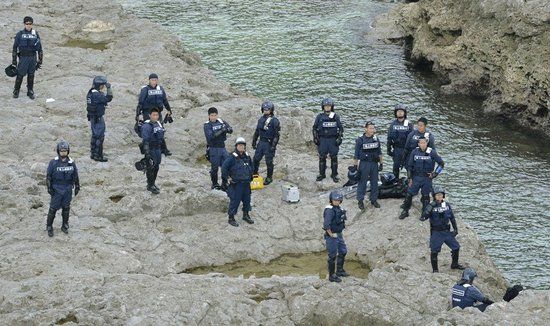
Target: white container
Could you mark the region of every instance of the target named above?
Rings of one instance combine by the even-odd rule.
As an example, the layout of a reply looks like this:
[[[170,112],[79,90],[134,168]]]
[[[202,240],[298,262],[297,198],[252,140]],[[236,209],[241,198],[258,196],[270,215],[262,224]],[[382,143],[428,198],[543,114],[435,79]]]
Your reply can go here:
[[[297,186],[289,185],[283,185],[281,186],[282,190],[282,200],[286,202],[292,203],[296,203],[300,201],[300,194],[299,189]]]

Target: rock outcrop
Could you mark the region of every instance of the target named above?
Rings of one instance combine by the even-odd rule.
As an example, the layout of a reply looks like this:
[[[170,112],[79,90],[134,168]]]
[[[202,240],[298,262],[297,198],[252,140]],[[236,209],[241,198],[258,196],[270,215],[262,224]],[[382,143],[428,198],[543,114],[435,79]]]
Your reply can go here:
[[[43,69],[37,73],[36,100],[11,98],[12,80],[4,76],[0,82],[2,132],[0,181],[0,325],[78,324],[109,325],[226,324],[424,325],[429,324],[521,324],[528,315],[531,324],[548,324],[548,291],[527,291],[511,303],[498,302],[483,315],[475,310],[449,310],[449,290],[460,274],[449,269],[450,257],[441,253],[441,274],[430,273],[427,243],[428,225],[417,220],[418,206],[410,219],[397,220],[399,200],[381,200],[382,208],[359,213],[353,200],[344,203],[351,216],[346,233],[350,253],[372,269],[367,279],[349,278],[337,285],[314,276],[274,276],[270,278],[231,278],[219,274],[193,275],[184,272],[190,268],[250,259],[266,262],[283,254],[323,251],[321,214],[328,198],[319,193],[332,187],[332,182],[315,184],[316,156],[309,137],[313,113],[293,107],[277,110],[284,130],[276,162],[275,183],[253,194],[253,216],[257,224],[233,228],[226,223],[227,198],[224,193],[210,190],[202,127],[208,107],[215,105],[236,130],[228,143],[243,135],[250,139],[259,111],[260,100],[246,95],[215,79],[194,54],[184,51],[180,41],[148,21],[128,15],[114,2],[11,0],[0,3],[3,39],[10,39],[21,25],[21,19],[31,11],[44,42],[45,56]],[[177,120],[167,127],[168,144],[175,155],[163,159],[158,182],[161,192],[157,197],[145,191],[145,176],[135,170],[132,163],[140,159],[137,137],[133,131],[133,118],[138,91],[151,71],[157,72],[169,95]],[[47,238],[44,225],[49,199],[44,187],[46,162],[54,156],[54,145],[62,137],[72,144],[71,154],[80,169],[82,190],[73,201],[69,235],[59,232],[60,216],[55,220],[55,238]],[[106,74],[113,86],[115,97],[106,114],[107,132],[105,150],[110,162],[98,163],[89,159],[89,128],[85,113],[85,95],[95,74]],[[462,260],[479,271],[478,286],[494,299],[501,297],[507,284],[472,229],[459,220]],[[282,203],[280,185],[292,182],[303,190],[300,204]],[[12,44],[0,43],[0,52],[9,58]]]
[[[514,121],[531,130],[550,136],[549,93],[550,79],[550,6],[546,0],[466,0],[462,1],[444,0],[422,0],[415,2],[398,5],[391,12],[380,17],[374,25],[373,33],[374,37],[392,42],[405,40],[412,62],[424,69],[432,70],[441,76],[444,82],[442,90],[448,93],[468,94],[485,99],[483,111],[490,115]]]

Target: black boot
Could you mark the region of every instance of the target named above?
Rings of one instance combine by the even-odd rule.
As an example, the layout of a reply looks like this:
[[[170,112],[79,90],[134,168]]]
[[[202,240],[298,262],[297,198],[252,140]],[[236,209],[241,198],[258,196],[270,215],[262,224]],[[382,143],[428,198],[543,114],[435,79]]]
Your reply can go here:
[[[65,207],[67,208],[62,208],[62,225],[61,230],[66,234],[68,234],[69,224],[68,224],[70,209],[70,207]]]
[[[166,142],[166,138],[165,140],[164,138],[161,144],[161,150],[162,154],[164,154],[166,156],[170,156],[172,155],[171,151],[167,148]]]
[[[159,194],[159,190],[157,190],[154,186],[154,173],[153,169],[149,169],[146,171],[147,183],[147,190],[154,194]]]
[[[465,270],[465,267],[458,263],[459,257],[459,249],[451,251],[452,260],[451,267],[451,269]]]
[[[335,272],[336,268],[335,263],[336,258],[329,258],[328,261],[328,265],[329,281],[332,282],[341,282],[341,280]]]
[[[409,216],[409,209],[411,208],[412,202],[412,198],[413,196],[411,194],[407,193],[403,204],[401,207],[403,208],[403,210],[400,215],[399,218],[399,219],[403,219]]]
[[[33,92],[34,78],[34,74],[28,74],[27,77],[27,95],[29,98],[34,100],[35,99],[34,90]]]
[[[259,169],[260,161],[256,160],[253,160],[253,175],[259,175]]]
[[[335,183],[338,183],[340,180],[338,176],[338,157],[336,156],[332,157],[331,158],[331,177]]]
[[[239,226],[238,221],[237,223],[233,215],[229,215],[228,218],[228,223],[233,226],[236,227],[238,227]]]
[[[319,161],[319,175],[317,176],[316,181],[320,181],[326,178],[326,173],[325,175],[326,169],[326,158],[320,158]]]
[[[153,169],[153,178],[152,182],[153,184],[153,188],[154,188],[159,192],[160,190],[161,189],[156,186],[156,180],[158,175],[159,169],[159,167],[158,166]]]
[[[211,180],[212,184],[211,189],[213,189],[220,190],[221,188],[218,182],[218,175],[216,170],[216,174],[211,173]]]
[[[420,212],[424,212],[425,208],[429,205],[430,201],[430,196],[428,195],[426,196],[422,195],[421,200],[422,207],[422,211]]]
[[[396,179],[399,179],[400,173],[400,168],[398,167],[394,167],[393,170],[393,174],[395,175]]]
[[[57,210],[54,209],[50,207],[48,212],[47,219],[47,230],[49,238],[54,236],[53,229],[53,222],[55,218],[56,212]]]
[[[362,211],[366,210],[365,209],[364,202],[362,201],[358,201],[358,208]]]
[[[96,143],[94,138],[92,138],[90,142],[90,158],[94,161],[97,155],[96,152]]]
[[[243,212],[243,220],[249,224],[254,224],[254,221],[250,218],[249,213],[250,212]]]
[[[337,258],[337,264],[336,275],[339,277],[347,277],[351,275],[343,269],[343,267],[345,260],[345,255],[338,255]]]
[[[269,185],[273,180],[272,178],[274,169],[274,165],[273,163],[269,163],[268,165],[267,163],[267,176],[265,180],[264,181],[264,185]]]
[[[376,201],[370,203],[376,208],[380,208],[380,204]]]
[[[17,98],[19,97],[19,93],[20,91],[21,85],[23,81],[24,76],[17,75],[15,82],[15,84],[13,92],[13,98]]]
[[[96,151],[97,155],[95,160],[99,162],[106,162],[109,160],[103,156],[103,149],[104,137],[102,137],[99,139],[99,143],[95,146],[97,146]]]
[[[432,269],[433,273],[437,273],[439,272],[438,267],[438,253],[434,252],[433,252],[431,254],[431,261]]]

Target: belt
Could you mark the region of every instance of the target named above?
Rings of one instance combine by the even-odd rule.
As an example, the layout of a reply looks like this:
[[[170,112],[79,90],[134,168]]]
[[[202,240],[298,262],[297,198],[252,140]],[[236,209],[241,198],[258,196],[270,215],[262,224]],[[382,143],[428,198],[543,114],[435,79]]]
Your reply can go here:
[[[429,177],[429,173],[413,173],[413,177]]]
[[[31,50],[24,50],[19,52],[20,56],[27,57],[31,56],[35,56],[36,55],[36,51],[35,50],[29,51]]]
[[[161,143],[160,142],[156,143],[158,142],[150,142],[149,144],[150,148],[156,149],[161,147]]]
[[[213,148],[225,148],[225,145],[217,146],[212,146],[214,145],[208,147]]]
[[[431,227],[431,230],[436,231],[450,231],[450,227],[448,224],[447,226]]]
[[[262,141],[271,142],[272,140],[272,139],[264,137],[260,137],[260,141]]]
[[[379,161],[379,157],[375,158],[370,158],[362,159],[359,161],[368,162],[377,162]]]

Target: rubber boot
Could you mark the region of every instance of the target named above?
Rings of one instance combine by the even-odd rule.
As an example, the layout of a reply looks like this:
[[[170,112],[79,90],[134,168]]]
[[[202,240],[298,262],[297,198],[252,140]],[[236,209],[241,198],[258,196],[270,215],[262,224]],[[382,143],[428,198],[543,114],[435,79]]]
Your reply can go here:
[[[50,207],[48,212],[47,219],[47,230],[49,238],[54,236],[53,227],[53,222],[55,218],[56,212],[57,210],[54,209]]]
[[[452,259],[451,268],[452,269],[464,270],[466,268],[458,263],[459,257],[459,249],[452,251],[451,252]]]
[[[62,214],[61,212],[62,218],[62,225],[61,230],[66,234],[68,234],[69,224],[68,224],[70,209],[70,207],[65,207],[67,208],[62,208]]]
[[[154,186],[154,173],[153,169],[149,169],[146,171],[147,183],[147,190],[154,194],[159,194],[159,190],[157,190]]]
[[[433,273],[437,273],[439,272],[438,267],[438,253],[432,252],[431,255],[431,261],[432,269]]]
[[[421,197],[422,211],[420,212],[424,212],[424,211],[429,204],[430,202],[430,196],[428,195],[426,196],[422,195]]]
[[[256,160],[253,160],[253,175],[259,175],[259,171],[260,161]]]
[[[358,208],[362,211],[366,210],[365,209],[365,206],[363,201],[358,201]]]
[[[103,149],[104,137],[102,137],[99,139],[99,143],[97,146],[96,150],[97,154],[97,158],[96,161],[102,162],[106,162],[109,160],[103,156]]]
[[[211,173],[211,180],[212,184],[211,189],[213,189],[220,190],[221,188],[218,182],[218,175],[216,171],[216,174]]]
[[[267,176],[265,180],[264,181],[264,185],[268,185],[273,182],[272,176],[273,178],[274,164],[272,163],[268,164],[267,165]]]
[[[166,139],[163,139],[163,140],[161,144],[161,150],[162,154],[164,154],[166,156],[171,156],[172,154],[172,153],[167,147],[166,143]]]
[[[13,93],[13,98],[17,98],[19,97],[19,93],[20,91],[21,85],[23,81],[24,76],[17,75],[15,82]]]
[[[380,204],[376,201],[370,203],[376,208],[380,208]]]
[[[93,160],[95,160],[96,156],[96,143],[94,138],[92,138],[90,142],[90,158]]]
[[[233,215],[229,215],[228,218],[228,223],[233,226],[236,227],[238,227],[239,226],[238,221],[237,223]]]
[[[329,258],[328,261],[328,265],[329,281],[332,282],[341,282],[341,280],[335,272],[336,268],[335,263],[336,258]]]
[[[35,99],[34,90],[33,92],[34,80],[34,74],[28,74],[27,77],[27,95],[30,99],[34,100]]]
[[[411,208],[412,202],[412,198],[413,196],[411,194],[407,193],[403,204],[402,206],[403,210],[399,216],[399,219],[403,219],[409,216],[409,209]]]
[[[337,264],[336,275],[339,277],[346,277],[350,276],[350,274],[346,272],[343,268],[345,260],[345,255],[338,255],[337,258]]]
[[[319,161],[319,175],[317,176],[316,181],[320,181],[326,178],[326,158],[320,158]]]
[[[332,180],[336,183],[338,183],[340,180],[338,176],[338,157],[336,156],[332,157],[331,158],[331,176]]]
[[[396,179],[399,179],[400,173],[400,168],[398,167],[394,167],[393,170],[393,174],[395,175]]]
[[[160,191],[160,188],[156,186],[156,180],[158,175],[159,169],[158,167],[157,167],[153,169],[153,188],[154,188],[158,191]]]
[[[243,212],[243,220],[249,224],[254,224],[254,221],[250,218],[249,213],[250,212]]]

